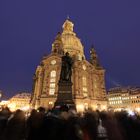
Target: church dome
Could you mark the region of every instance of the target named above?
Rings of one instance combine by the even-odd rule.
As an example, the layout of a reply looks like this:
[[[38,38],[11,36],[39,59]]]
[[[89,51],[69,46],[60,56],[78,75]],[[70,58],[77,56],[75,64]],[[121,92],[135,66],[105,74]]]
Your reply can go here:
[[[72,56],[77,56],[77,57],[81,56],[81,58],[86,56],[84,56],[83,46],[80,40],[76,35],[76,34],[73,30],[74,25],[68,18],[64,23],[62,27],[63,29],[61,36],[62,44],[63,44],[63,48],[64,52],[70,52],[68,53]]]

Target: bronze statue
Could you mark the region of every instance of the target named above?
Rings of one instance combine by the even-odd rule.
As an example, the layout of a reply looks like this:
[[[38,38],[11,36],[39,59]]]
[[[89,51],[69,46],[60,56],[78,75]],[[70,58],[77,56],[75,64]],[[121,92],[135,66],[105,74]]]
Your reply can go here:
[[[68,52],[63,56],[62,57],[62,63],[61,68],[60,81],[71,81],[72,70],[72,66],[73,62],[71,57],[70,57]]]

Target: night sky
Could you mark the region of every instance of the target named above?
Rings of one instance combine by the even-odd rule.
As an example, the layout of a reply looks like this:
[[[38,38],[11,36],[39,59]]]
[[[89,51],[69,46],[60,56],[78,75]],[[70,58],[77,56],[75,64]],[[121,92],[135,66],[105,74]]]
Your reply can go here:
[[[126,86],[130,85],[135,86],[140,86],[140,0],[1,0],[0,3],[0,90],[2,90],[7,97],[10,97],[18,92],[31,92],[32,82],[32,77],[43,55],[51,53],[51,45],[58,31],[60,31],[63,23],[68,15],[75,25],[74,30],[82,41],[87,59],[89,58],[89,51],[92,44],[94,44],[101,63],[106,70],[106,85],[107,89],[111,87],[120,86]]]

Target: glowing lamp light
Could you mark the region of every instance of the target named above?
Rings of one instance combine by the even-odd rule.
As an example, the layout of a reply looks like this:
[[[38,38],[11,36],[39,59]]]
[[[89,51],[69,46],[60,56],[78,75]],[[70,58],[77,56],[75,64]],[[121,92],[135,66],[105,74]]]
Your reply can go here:
[[[15,111],[16,109],[16,104],[14,103],[9,103],[8,106],[11,111]]]
[[[49,105],[53,105],[53,102],[51,101],[50,100]]]
[[[134,116],[135,114],[132,110],[128,110],[128,114],[131,116]]]
[[[106,110],[107,108],[104,104],[102,107],[102,110]]]
[[[78,104],[76,107],[78,112],[84,112],[84,105],[82,104]]]
[[[121,108],[117,108],[117,109],[114,110],[116,111],[121,111]]]
[[[0,105],[7,105],[9,102],[10,101],[2,100],[0,103]]]
[[[29,105],[22,107],[21,110],[26,111],[28,111],[30,109]]]
[[[136,108],[136,111],[139,112],[140,112],[140,108]]]
[[[0,92],[0,97],[1,99],[2,95]]]

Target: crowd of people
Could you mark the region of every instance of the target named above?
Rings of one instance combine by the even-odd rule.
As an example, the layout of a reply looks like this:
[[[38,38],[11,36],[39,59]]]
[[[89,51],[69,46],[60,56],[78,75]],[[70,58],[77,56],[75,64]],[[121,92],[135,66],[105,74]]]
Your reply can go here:
[[[60,109],[56,108],[46,111],[45,108],[41,107],[36,110],[34,108],[30,113],[25,112],[21,110],[16,110],[15,112],[11,112],[7,107],[2,108],[0,112],[0,140],[140,140],[140,115],[136,114],[131,115],[124,111],[122,112],[109,112],[101,111],[103,112],[97,111],[87,110],[83,113],[77,113],[73,108],[69,108],[65,105],[58,108]]]

